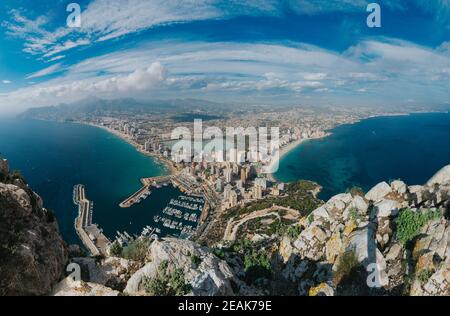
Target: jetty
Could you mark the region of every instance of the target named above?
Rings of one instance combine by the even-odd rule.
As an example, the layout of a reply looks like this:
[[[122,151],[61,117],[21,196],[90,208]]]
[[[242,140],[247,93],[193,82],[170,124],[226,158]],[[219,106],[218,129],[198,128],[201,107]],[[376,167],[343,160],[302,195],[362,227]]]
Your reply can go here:
[[[135,204],[139,203],[146,198],[151,194],[151,187],[159,187],[172,181],[172,176],[157,176],[159,177],[141,178],[141,182],[143,186],[141,188],[119,204],[120,208],[128,208]]]
[[[107,250],[111,242],[109,240],[103,233],[97,224],[92,222],[93,214],[93,202],[86,198],[85,185],[79,184],[74,186],[73,195],[73,200],[74,204],[78,205],[78,215],[75,221],[75,228],[78,235],[85,246],[94,256],[99,255],[107,255]]]

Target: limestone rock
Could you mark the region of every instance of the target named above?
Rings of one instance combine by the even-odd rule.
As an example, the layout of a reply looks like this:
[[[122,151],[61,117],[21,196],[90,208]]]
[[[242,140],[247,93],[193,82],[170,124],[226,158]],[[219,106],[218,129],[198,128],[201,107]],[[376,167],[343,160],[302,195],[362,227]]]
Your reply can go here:
[[[132,275],[127,284],[125,292],[129,294],[137,294],[143,292],[142,282],[145,277],[152,278],[156,276],[157,269],[163,261],[168,261],[169,269],[174,268],[180,268],[184,270],[185,282],[190,283],[192,287],[192,294],[198,296],[225,295],[230,295],[234,294],[231,286],[231,282],[234,278],[233,272],[226,262],[221,260],[214,255],[207,249],[203,248],[191,241],[172,238],[165,238],[161,240],[153,242],[150,247],[150,253],[151,261],[142,268]],[[194,266],[191,259],[194,254],[202,260],[198,266]]]
[[[388,194],[392,192],[392,190],[390,186],[385,182],[381,182],[371,189],[365,196],[366,200],[371,200],[375,202],[379,201]]]
[[[2,244],[0,263],[0,295],[44,295],[50,293],[54,285],[63,275],[67,261],[67,253],[66,246],[59,233],[58,225],[54,216],[42,207],[41,199],[21,180],[12,182],[16,184],[6,183],[0,183],[0,240]]]
[[[308,296],[334,296],[334,289],[328,284],[324,282],[314,287],[311,287],[308,294],[310,295]]]
[[[406,193],[407,186],[406,185],[403,181],[399,180],[395,180],[391,182],[391,186],[392,190],[400,194],[402,194]]]
[[[333,264],[336,259],[341,251],[342,243],[341,237],[339,232],[335,232],[326,244],[326,257],[327,261]]]
[[[325,219],[329,219],[330,216],[328,212],[324,206],[322,206],[318,208],[311,213],[314,219],[321,218]]]
[[[54,296],[118,296],[119,292],[99,284],[81,281],[74,281],[71,277],[67,277],[57,284],[52,294]]]
[[[364,199],[360,196],[356,196],[353,198],[352,205],[353,207],[357,208],[359,212],[363,214],[367,213],[368,206]]]
[[[358,262],[362,263],[364,267],[371,267],[375,265],[377,274],[377,278],[379,281],[381,286],[385,286],[389,283],[386,271],[386,261],[382,254],[376,246],[376,242],[373,237],[373,233],[369,227],[364,228],[353,232],[349,238],[349,242],[346,248],[348,252],[350,250],[356,251],[355,252]]]
[[[375,213],[376,211],[376,216],[380,218],[383,217],[388,217],[393,216],[398,214],[399,209],[400,205],[396,201],[390,200],[383,200],[373,205],[375,206],[374,211]]]
[[[291,244],[290,239],[286,236],[281,240],[280,245],[279,252],[281,257],[283,258],[283,262],[285,263],[288,261],[292,254],[293,248]]]
[[[442,185],[446,184],[450,184],[450,165],[447,165],[437,172],[427,183],[428,186],[432,186],[437,183],[438,184],[442,184]]]
[[[386,260],[388,261],[392,261],[398,259],[402,251],[402,246],[398,243],[394,243],[396,244],[392,245],[390,249],[386,256]]]

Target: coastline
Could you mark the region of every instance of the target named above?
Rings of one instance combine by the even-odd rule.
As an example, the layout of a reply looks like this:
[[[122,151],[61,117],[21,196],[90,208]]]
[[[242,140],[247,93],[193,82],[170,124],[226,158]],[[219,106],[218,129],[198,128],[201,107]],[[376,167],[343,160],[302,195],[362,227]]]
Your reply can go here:
[[[104,126],[91,123],[81,122],[77,123],[83,124],[102,129],[120,138],[134,147],[137,151],[146,156],[154,158],[159,162],[163,164],[167,168],[164,168],[168,171],[168,175],[174,175],[178,173],[177,169],[170,160],[165,157],[144,151],[142,148],[142,146],[130,138],[126,135],[115,130],[108,128]]]
[[[284,156],[285,156],[293,150],[305,142],[311,140],[316,140],[324,138],[330,136],[331,134],[330,132],[326,132],[325,134],[319,137],[304,138],[302,139],[296,140],[284,146],[279,149],[279,156],[278,163],[280,164]],[[272,182],[278,182],[274,175],[275,173],[271,172],[273,173],[268,173],[267,176],[268,180]],[[271,168],[271,166],[268,167]]]
[[[336,128],[343,125],[351,125],[356,124],[364,120],[373,118],[388,117],[405,116],[409,116],[415,114],[419,114],[442,113],[450,113],[447,111],[412,111],[414,112],[398,113],[386,113],[374,115],[369,116],[364,118],[360,118],[348,123],[338,124],[328,131],[325,131],[325,134],[323,136],[317,137],[308,138],[297,140],[288,144],[284,146],[279,149],[279,165],[281,162],[283,157],[294,149],[299,146],[304,142],[310,140],[316,140],[325,138],[333,134],[332,131]],[[268,180],[274,182],[279,182],[275,177],[274,173],[267,173],[266,175]],[[273,167],[271,165],[269,168]]]

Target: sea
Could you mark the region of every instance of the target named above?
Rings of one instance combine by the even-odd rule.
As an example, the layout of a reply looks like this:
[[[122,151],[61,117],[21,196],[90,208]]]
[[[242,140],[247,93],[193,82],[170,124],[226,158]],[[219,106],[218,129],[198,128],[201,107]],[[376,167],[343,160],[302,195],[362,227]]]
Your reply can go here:
[[[354,186],[358,186],[366,191],[381,181],[400,179],[409,184],[423,184],[444,166],[450,164],[450,113],[426,113],[400,116],[377,117],[363,120],[357,123],[339,126],[330,131],[332,135],[322,139],[306,141],[288,153],[281,159],[279,168],[275,175],[276,180],[287,182],[303,179],[315,181],[323,187],[319,197],[325,200]]]
[[[118,204],[141,187],[140,178],[169,174],[165,166],[156,160],[137,151],[133,146],[116,136],[100,128],[74,123],[65,123],[35,120],[8,119],[10,120],[0,120],[0,154],[8,159],[12,170],[19,170],[33,190],[43,198],[45,207],[54,211],[58,220],[61,233],[66,242],[70,244],[81,244],[74,228],[74,221],[78,213],[77,206],[73,204],[72,196],[74,184],[85,184],[87,198],[94,202],[93,221],[101,227],[108,238],[114,239],[117,231],[140,235],[145,226],[160,227],[162,235],[176,235],[177,231],[162,226],[162,222],[155,224],[154,219],[155,215],[161,215],[164,208],[170,205],[170,200],[179,200],[180,196],[186,196],[171,185],[152,190],[152,194],[140,203],[128,208],[120,208]]]

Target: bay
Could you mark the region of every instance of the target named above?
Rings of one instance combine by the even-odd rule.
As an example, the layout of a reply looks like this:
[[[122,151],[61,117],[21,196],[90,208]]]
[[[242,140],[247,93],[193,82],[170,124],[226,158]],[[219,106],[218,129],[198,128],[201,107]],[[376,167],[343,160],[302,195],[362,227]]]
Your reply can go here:
[[[140,233],[145,225],[153,225],[153,216],[162,210],[172,198],[176,198],[181,192],[177,189],[170,186],[156,190],[143,202],[130,208],[123,209],[118,206],[119,203],[141,187],[140,178],[167,174],[165,167],[153,159],[140,153],[131,145],[114,135],[95,127],[72,123],[63,123],[33,120],[0,120],[0,153],[9,160],[11,169],[20,171],[30,185],[44,200],[44,206],[53,210],[56,214],[63,237],[68,243],[80,243],[74,228],[74,220],[77,215],[77,208],[72,201],[73,185],[80,183],[85,185],[87,197],[94,202],[93,221],[101,226],[108,238],[113,238],[117,230],[132,233]]]
[[[427,113],[402,116],[378,117],[372,118],[353,124],[340,126],[332,130],[332,135],[322,139],[306,141],[288,153],[281,159],[279,169],[275,174],[276,179],[287,182],[302,179],[312,180],[320,184],[323,188],[318,197],[326,200],[336,194],[344,192],[352,186],[358,186],[367,191],[373,186],[382,181],[401,179],[409,184],[423,184],[436,172],[445,165],[450,164],[450,113]]]

